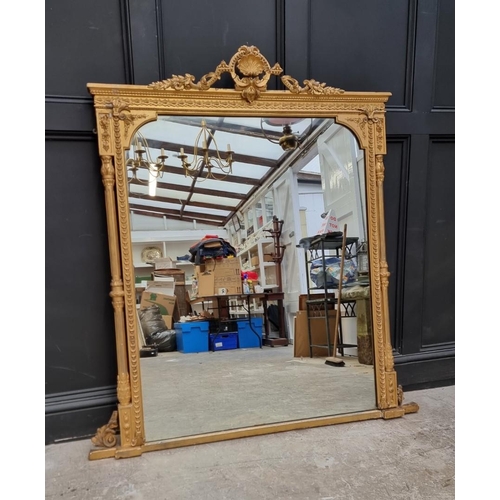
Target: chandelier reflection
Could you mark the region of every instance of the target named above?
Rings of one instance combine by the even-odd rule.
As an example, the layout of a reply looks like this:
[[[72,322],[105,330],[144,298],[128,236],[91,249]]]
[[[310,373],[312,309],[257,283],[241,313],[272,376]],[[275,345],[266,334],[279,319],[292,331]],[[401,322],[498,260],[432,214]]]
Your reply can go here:
[[[261,118],[260,123],[261,130],[265,138],[270,142],[280,145],[285,152],[294,150],[300,147],[302,140],[300,136],[292,132],[291,124],[292,125],[299,123],[303,121],[303,118]],[[277,140],[270,138],[266,133],[266,131],[263,126],[264,123],[271,126],[278,126],[283,127],[281,137]],[[310,128],[312,125],[312,118],[311,123]]]
[[[181,160],[184,171],[186,177],[196,178],[200,181],[208,179],[222,180],[232,173],[233,153],[228,143],[225,160],[221,156],[217,143],[213,134],[206,126],[206,122],[202,119],[200,131],[196,137],[194,145],[193,156],[192,161],[187,161],[188,156],[184,152],[184,148],[180,147],[180,153],[177,157]],[[213,144],[213,149],[209,149]]]
[[[168,157],[162,147],[159,156],[153,162],[146,138],[139,132],[133,138],[130,148],[129,157],[126,162],[126,166],[128,173],[128,182],[136,181],[142,184],[149,186],[149,196],[155,196],[156,190],[157,179],[162,177],[165,166],[165,161]],[[144,179],[138,176],[139,169],[148,169],[148,178]]]

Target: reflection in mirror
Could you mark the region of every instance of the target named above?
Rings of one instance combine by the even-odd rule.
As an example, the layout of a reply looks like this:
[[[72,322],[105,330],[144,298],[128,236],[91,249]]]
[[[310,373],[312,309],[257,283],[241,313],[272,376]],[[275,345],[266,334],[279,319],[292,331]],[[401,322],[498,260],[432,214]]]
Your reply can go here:
[[[255,207],[253,206],[251,207],[250,207],[246,213],[247,215],[247,236],[249,236],[254,233],[256,228],[255,215]]]
[[[262,202],[258,201],[255,206],[255,213],[257,225],[257,230],[261,228],[263,228],[262,227],[264,223],[264,217],[262,209]]]
[[[265,201],[265,210],[266,222],[267,222],[271,221],[274,214],[274,202],[272,192],[267,192],[264,197]]]
[[[138,315],[140,319],[152,302],[143,300],[150,287],[175,297],[175,309],[165,303],[163,322],[155,333],[142,319],[143,347],[164,347],[140,359],[145,433],[148,442],[197,434],[376,409],[369,285],[366,252],[368,243],[364,155],[351,131],[329,119],[288,119],[287,149],[279,145],[286,127],[277,119],[264,121],[255,117],[186,117],[163,116],[140,127],[126,155]],[[254,286],[249,296],[222,286],[205,295],[198,278],[200,270],[191,250],[206,238],[225,240],[234,251],[241,275],[255,273]],[[212,348],[209,333],[224,322],[228,336],[220,338],[221,349]],[[279,251],[273,239],[273,217],[282,223],[278,244],[284,248],[283,259],[275,259]],[[191,352],[185,347],[190,335],[203,335],[204,341]],[[144,248],[154,248],[160,259],[145,261]],[[221,159],[225,161],[231,151],[231,170],[217,166]],[[325,363],[331,356],[343,362],[335,365]],[[242,341],[242,331],[250,335],[249,345]],[[283,311],[282,322],[274,318],[275,311]],[[209,136],[199,136],[205,122]],[[187,173],[186,163],[199,169]],[[346,227],[346,248],[341,249]],[[206,312],[211,320],[195,315]]]

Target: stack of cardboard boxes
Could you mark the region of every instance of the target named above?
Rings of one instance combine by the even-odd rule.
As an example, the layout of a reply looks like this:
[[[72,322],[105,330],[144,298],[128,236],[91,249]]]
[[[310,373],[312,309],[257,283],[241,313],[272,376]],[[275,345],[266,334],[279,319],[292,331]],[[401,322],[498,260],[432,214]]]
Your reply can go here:
[[[168,329],[172,329],[174,322],[178,321],[180,317],[177,301],[175,294],[175,285],[174,278],[170,278],[169,280],[148,282],[146,288],[141,294],[140,309],[144,309],[154,304],[158,305],[160,308],[160,312]]]

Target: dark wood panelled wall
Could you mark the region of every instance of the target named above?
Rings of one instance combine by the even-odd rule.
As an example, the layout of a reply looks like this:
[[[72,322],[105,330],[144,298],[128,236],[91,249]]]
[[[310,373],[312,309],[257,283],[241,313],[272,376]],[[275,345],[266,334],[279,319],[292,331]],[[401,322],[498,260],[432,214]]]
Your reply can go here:
[[[107,423],[116,402],[116,368],[113,315],[109,294],[110,277],[104,201],[97,147],[92,100],[86,89],[87,82],[146,84],[188,71],[198,78],[214,69],[223,59],[228,60],[242,44],[257,45],[271,63],[280,62],[286,73],[300,81],[309,77],[346,90],[392,92],[387,111],[388,152],[385,162],[385,197],[390,286],[391,325],[398,381],[408,390],[454,383],[454,10],[454,0],[389,0],[385,2],[338,0],[256,0],[250,4],[220,0],[177,2],[162,0],[119,0],[75,2],[46,0],[46,439],[47,443],[93,435],[98,426]],[[281,88],[276,78],[270,88]]]

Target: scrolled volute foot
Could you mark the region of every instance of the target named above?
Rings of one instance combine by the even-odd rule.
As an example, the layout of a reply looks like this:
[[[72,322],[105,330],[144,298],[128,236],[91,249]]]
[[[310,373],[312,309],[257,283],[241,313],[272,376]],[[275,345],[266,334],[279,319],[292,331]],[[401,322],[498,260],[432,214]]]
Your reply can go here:
[[[115,447],[117,443],[117,437],[116,432],[118,428],[118,411],[114,410],[109,421],[106,425],[100,427],[97,431],[95,436],[91,438],[92,444],[96,446],[110,448]]]

